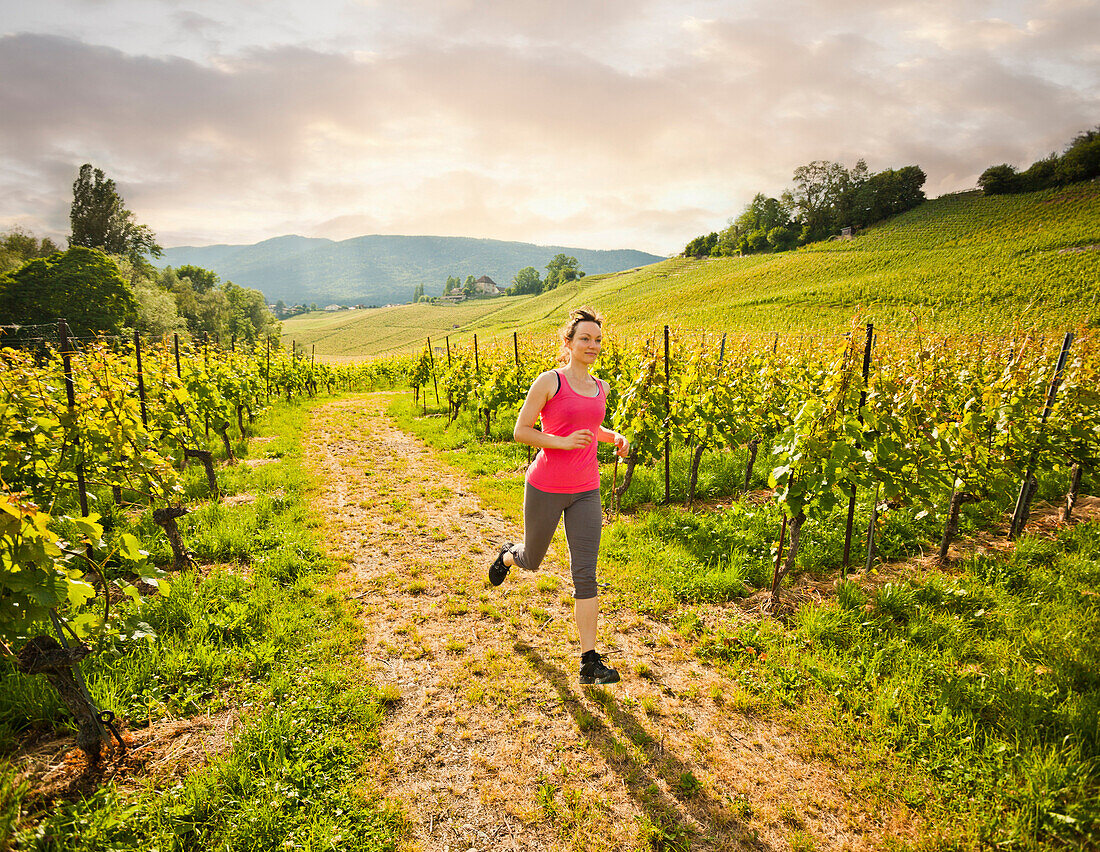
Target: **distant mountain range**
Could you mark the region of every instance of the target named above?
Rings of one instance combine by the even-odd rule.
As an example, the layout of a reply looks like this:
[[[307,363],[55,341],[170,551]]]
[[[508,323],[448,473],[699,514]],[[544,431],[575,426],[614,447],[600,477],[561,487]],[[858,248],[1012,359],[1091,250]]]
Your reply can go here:
[[[531,265],[545,277],[545,266],[558,252],[577,258],[581,269],[588,275],[621,271],[654,263],[665,258],[635,250],[595,250],[483,239],[425,236],[363,236],[341,241],[290,235],[248,245],[181,246],[165,249],[160,264],[176,267],[190,263],[216,272],[222,279],[262,291],[270,304],[282,299],[287,305],[298,303],[386,304],[410,301],[416,284],[424,284],[427,295],[440,295],[447,277],[490,276],[502,289],[510,285],[517,271]]]

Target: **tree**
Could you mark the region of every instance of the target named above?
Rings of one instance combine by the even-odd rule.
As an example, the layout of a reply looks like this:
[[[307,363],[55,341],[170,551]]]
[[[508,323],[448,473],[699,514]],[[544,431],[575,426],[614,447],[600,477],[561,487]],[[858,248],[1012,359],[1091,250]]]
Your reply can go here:
[[[1035,191],[1091,179],[1100,176],[1100,127],[1077,135],[1061,156],[1053,153],[1036,161],[1025,171],[1018,173],[1014,166],[1003,164],[987,168],[979,178],[978,185],[986,195],[991,195]]]
[[[776,251],[784,251],[792,249],[797,245],[799,234],[799,229],[792,223],[777,226],[767,231],[766,237],[768,245]]]
[[[78,337],[101,333],[116,334],[136,316],[137,305],[116,263],[101,251],[78,246],[61,253],[30,261],[14,272],[0,277],[0,324],[32,325],[54,323],[60,318],[65,318],[72,333]]]
[[[574,257],[559,253],[547,264],[546,268],[548,273],[544,283],[544,290],[554,289],[562,284],[581,278],[585,274],[580,270],[578,260]]]
[[[740,234],[746,234],[762,228],[766,232],[778,227],[784,227],[790,223],[792,210],[784,200],[768,197],[762,194],[757,194],[739,217],[734,221],[734,226]]]
[[[1067,184],[1090,179],[1100,176],[1100,126],[1094,130],[1087,131],[1077,136],[1063,154],[1057,166],[1057,179],[1060,184]]]
[[[275,314],[276,318],[281,319],[283,318],[286,312],[286,307],[285,303],[282,299],[278,299],[275,304]]]
[[[73,200],[70,212],[72,233],[69,239],[69,247],[80,246],[99,249],[109,254],[136,259],[146,254],[158,257],[163,253],[150,227],[135,222],[133,213],[125,207],[113,181],[105,176],[102,170],[94,168],[89,164],[83,164],[73,187]]]
[[[413,303],[419,302],[424,295],[424,284],[419,282],[414,289],[412,300]]]
[[[177,268],[176,273],[179,278],[189,280],[196,294],[205,293],[217,288],[220,282],[220,277],[212,271],[195,265],[186,264]]]
[[[169,334],[187,332],[187,321],[179,315],[176,302],[172,293],[158,286],[155,282],[144,278],[132,289],[137,306],[134,328],[145,335],[157,338]]]
[[[987,168],[978,179],[978,185],[985,195],[994,195],[1010,193],[1015,191],[1018,184],[1018,176],[1015,168],[1007,163]]]
[[[1058,185],[1057,174],[1060,159],[1057,154],[1052,153],[1046,157],[1036,161],[1025,171],[1019,175],[1020,191],[1036,191]]]
[[[27,261],[48,256],[59,251],[59,247],[47,237],[40,240],[20,229],[16,228],[0,237],[0,273],[17,268]]]
[[[737,218],[730,220],[728,228],[718,235],[717,244],[709,253],[717,255],[727,255],[793,248],[798,238],[799,230],[793,222],[792,217],[794,203],[789,193],[785,193],[778,199],[758,193]]]
[[[718,244],[719,236],[715,231],[705,236],[698,237],[689,242],[683,253],[685,257],[693,257],[698,258],[710,256],[715,253],[715,249]]]
[[[509,295],[524,295],[531,294],[536,295],[542,292],[543,288],[543,283],[540,278],[538,271],[533,267],[527,266],[517,272],[513,279],[513,284],[509,291]]]
[[[843,193],[850,188],[852,181],[849,171],[840,163],[823,161],[815,161],[795,169],[793,177],[795,185],[791,195],[803,225],[804,242],[823,239],[838,227],[836,216],[839,201]]]
[[[227,281],[222,289],[227,309],[224,326],[231,340],[236,340],[251,344],[277,332],[276,324],[266,304],[266,299],[261,291],[236,285]],[[205,294],[203,298],[209,298],[210,294]],[[210,291],[215,294],[220,291]]]
[[[841,199],[838,222],[855,227],[863,227],[916,207],[926,199],[922,188],[927,176],[919,166],[911,165],[896,170],[888,169],[852,183]]]

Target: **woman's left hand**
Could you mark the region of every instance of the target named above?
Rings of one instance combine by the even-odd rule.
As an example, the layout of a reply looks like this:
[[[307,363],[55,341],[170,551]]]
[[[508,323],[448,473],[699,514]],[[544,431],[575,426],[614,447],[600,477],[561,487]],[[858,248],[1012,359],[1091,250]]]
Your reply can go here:
[[[614,443],[616,452],[619,457],[624,458],[629,454],[630,444],[628,440],[623,434],[615,433]]]

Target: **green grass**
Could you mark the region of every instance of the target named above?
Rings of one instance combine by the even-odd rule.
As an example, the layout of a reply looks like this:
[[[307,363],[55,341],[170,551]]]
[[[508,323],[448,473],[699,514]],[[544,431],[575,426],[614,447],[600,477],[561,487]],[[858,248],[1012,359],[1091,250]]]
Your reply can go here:
[[[990,197],[969,193],[941,197],[862,233],[853,240],[818,243],[793,252],[737,258],[672,259],[640,269],[589,277],[539,296],[505,297],[450,306],[413,305],[359,312],[297,318],[284,322],[284,342],[316,343],[318,356],[331,360],[351,360],[416,350],[428,336],[441,345],[445,335],[467,347],[475,331],[482,346],[510,346],[511,332],[544,338],[560,324],[571,306],[590,303],[606,315],[615,334],[631,336],[647,335],[665,323],[687,329],[742,333],[793,333],[846,328],[854,312],[863,309],[876,325],[909,329],[918,317],[924,326],[942,331],[984,334],[1024,326],[1071,327],[1100,324],[1100,224],[1100,183],[1092,182],[1037,193]]]
[[[308,409],[278,405],[257,424],[259,432],[276,436],[262,451],[278,461],[270,465],[219,469],[224,491],[257,495],[256,501],[232,506],[213,503],[196,504],[180,528],[199,560],[219,564],[173,576],[170,594],[119,604],[122,624],[147,636],[134,643],[111,638],[84,664],[90,690],[100,707],[112,710],[131,727],[232,707],[243,712],[243,722],[226,752],[182,779],[143,779],[138,790],[125,792],[113,781],[45,810],[26,788],[14,788],[11,757],[25,736],[53,727],[68,716],[44,680],[17,674],[7,659],[0,661],[0,847],[77,850],[277,849],[282,848],[379,850],[393,848],[403,832],[402,816],[362,789],[363,766],[377,747],[377,729],[389,698],[369,684],[358,667],[354,650],[364,637],[353,606],[332,576],[335,565],[322,553],[306,501],[310,480],[302,465],[300,441]],[[154,561],[169,562],[170,555],[144,514],[132,518],[113,508],[105,519],[108,535],[129,528],[142,538]]]
[[[747,624],[735,618],[697,631],[696,654],[724,666],[741,684],[774,706],[797,708],[797,714],[823,740],[865,752],[888,754],[909,777],[899,780],[899,794],[929,818],[943,835],[935,845],[968,847],[981,841],[1034,849],[1048,844],[1089,845],[1100,841],[1100,719],[1099,610],[1095,590],[1100,581],[1100,525],[1089,523],[1065,530],[1057,541],[1025,539],[1012,557],[977,556],[963,564],[960,572],[889,584],[871,594],[847,585],[831,603],[803,606],[786,625],[770,620]]]

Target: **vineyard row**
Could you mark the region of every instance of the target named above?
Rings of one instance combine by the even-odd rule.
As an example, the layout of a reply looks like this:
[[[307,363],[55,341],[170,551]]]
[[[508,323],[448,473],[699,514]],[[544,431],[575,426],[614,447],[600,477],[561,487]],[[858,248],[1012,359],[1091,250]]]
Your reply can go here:
[[[796,561],[805,520],[847,506],[847,543],[851,541],[856,492],[876,494],[868,537],[868,564],[873,558],[873,533],[878,513],[905,508],[919,515],[934,513],[944,521],[939,555],[943,560],[957,531],[960,507],[1011,492],[1017,497],[1010,534],[1023,529],[1039,476],[1063,471],[1067,479],[1065,516],[1072,514],[1083,474],[1093,468],[1100,453],[1100,356],[1091,336],[1067,334],[1057,340],[1022,331],[1013,338],[936,338],[879,334],[869,325],[856,325],[843,337],[727,341],[725,336],[673,333],[668,328],[635,347],[616,345],[605,348],[594,372],[609,382],[610,426],[630,438],[631,450],[621,477],[615,465],[613,499],[620,501],[638,465],[665,465],[665,498],[668,502],[671,447],[690,449],[688,503],[693,499],[702,454],[740,448],[747,449],[746,488],[760,448],[772,450],[769,484],[784,515],[772,592]],[[451,420],[464,410],[481,422],[488,437],[494,416],[517,409],[535,376],[555,363],[547,351],[522,356],[515,335],[512,352],[487,359],[476,349],[447,349],[444,360],[429,343],[412,368],[410,383],[426,410],[429,388],[445,400]]]

